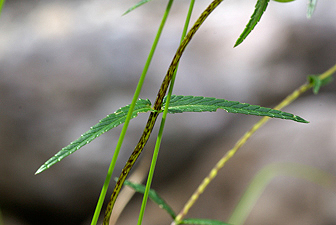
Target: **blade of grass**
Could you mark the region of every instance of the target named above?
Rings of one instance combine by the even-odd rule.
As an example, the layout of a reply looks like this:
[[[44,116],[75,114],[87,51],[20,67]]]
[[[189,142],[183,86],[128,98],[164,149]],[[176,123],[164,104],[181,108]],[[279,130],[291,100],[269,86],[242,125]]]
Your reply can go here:
[[[178,48],[174,56],[161,85],[156,98],[153,109],[153,112],[151,112],[147,121],[146,126],[140,139],[134,150],[125,165],[119,177],[112,194],[109,202],[107,208],[104,219],[104,224],[108,224],[109,219],[114,205],[123,184],[134,164],[139,156],[143,150],[147,142],[154,127],[157,118],[160,112],[164,98],[171,80],[173,76],[179,61],[183,53],[187,46],[190,42],[195,34],[206,19],[216,8],[223,0],[213,0],[208,6],[202,13],[196,21],[193,26],[189,31]]]
[[[171,2],[169,2],[167,6],[156,35],[143,70],[133,97],[131,105],[126,118],[125,123],[122,130],[116,147],[105,179],[104,184],[102,189],[91,224],[92,225],[96,225],[98,220],[99,216],[106,194],[116,162],[117,158],[123,142],[129,123],[131,119],[133,110],[142,88],[146,75],[152,59],[159,40],[164,26],[169,13],[170,12]]]
[[[154,173],[158,155],[161,143],[164,128],[167,115],[168,111],[169,103],[172,93],[178,68],[178,66],[177,66],[173,76],[171,82],[169,89],[168,94],[166,101],[166,103],[161,121],[161,122],[154,151],[152,159],[152,161],[146,184],[146,187],[144,195],[138,220],[138,225],[141,225],[143,218],[144,213],[148,198],[152,181]],[[190,21],[191,16],[195,1],[196,0],[191,0],[190,3],[188,13],[186,18],[184,27],[180,43],[182,43],[183,40],[186,35]]]
[[[221,158],[203,181],[192,195],[181,211],[177,216],[173,224],[179,224],[184,217],[188,212],[191,207],[192,207],[199,197],[204,191],[210,182],[215,178],[219,171],[231,157],[233,157],[235,154],[258,129],[267,122],[271,118],[267,117],[263,117],[262,119],[258,121],[255,125],[238,140],[234,147],[230,150]],[[290,104],[295,100],[303,93],[313,87],[313,84],[310,82],[304,84],[293,92],[293,93],[286,97],[281,103],[277,105],[274,109],[279,110],[286,106]],[[318,77],[322,80],[324,80],[333,75],[336,71],[336,64]]]
[[[317,0],[308,0],[307,12],[306,15],[309,20],[312,16],[315,10],[317,2]]]
[[[304,179],[322,186],[328,188],[332,189],[335,187],[336,181],[335,177],[333,175],[316,168],[310,166],[294,164],[295,163],[276,163],[263,167],[257,174],[253,179],[235,209],[228,222],[231,224],[239,225],[244,224],[253,207],[267,186],[275,177],[283,175],[286,176],[290,176]]]
[[[122,14],[125,15],[129,13],[139,7],[145,4],[150,1],[152,0],[142,0],[135,5],[131,7],[125,12]]]
[[[5,0],[0,0],[0,14],[1,16],[2,9],[5,2]]]

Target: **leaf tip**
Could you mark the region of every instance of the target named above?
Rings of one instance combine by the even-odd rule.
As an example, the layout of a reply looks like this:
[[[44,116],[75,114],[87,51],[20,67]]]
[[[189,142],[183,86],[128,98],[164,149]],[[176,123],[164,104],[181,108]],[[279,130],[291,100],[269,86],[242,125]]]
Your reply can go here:
[[[306,123],[310,123],[310,122],[298,116],[294,116],[294,117],[297,122]]]
[[[234,45],[234,48],[241,44],[245,39],[246,38],[241,35],[236,41]]]
[[[46,169],[44,165],[42,165],[35,173],[34,175],[36,175],[42,172]]]
[[[317,2],[317,0],[310,0],[308,1],[307,14],[306,12],[307,19],[310,19],[312,16],[315,10]]]
[[[121,16],[124,16],[130,12],[130,10],[128,10],[124,12]]]

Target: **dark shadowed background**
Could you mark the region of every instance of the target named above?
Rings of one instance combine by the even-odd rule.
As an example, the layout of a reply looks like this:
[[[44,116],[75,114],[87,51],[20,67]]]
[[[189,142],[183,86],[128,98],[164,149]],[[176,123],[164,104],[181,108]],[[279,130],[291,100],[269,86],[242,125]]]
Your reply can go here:
[[[65,146],[78,137],[105,116],[130,103],[153,39],[166,5],[166,1],[153,1],[125,16],[120,16],[137,1],[84,0],[80,1],[38,1],[8,0],[4,6],[0,21],[0,204],[2,223],[7,225],[48,224],[86,225],[90,223],[121,128],[115,128],[39,175],[33,175],[39,166]],[[283,4],[271,1],[261,21],[244,43],[236,48],[232,47],[253,13],[255,1],[241,0],[228,0],[223,2],[207,20],[188,47],[181,61],[174,93],[180,95],[195,95],[228,99],[271,107],[275,105],[305,81],[308,74],[320,74],[336,63],[336,1],[319,1],[314,16],[308,21],[306,17],[306,0]],[[309,125],[274,119],[258,132],[224,168],[192,209],[188,217],[210,218],[226,221],[252,178],[264,166],[277,162],[293,162],[317,167],[336,175],[336,85],[333,83],[322,89],[318,96],[309,92],[285,110],[309,120]],[[178,212],[210,169],[259,118],[252,116],[227,114],[221,110],[215,113],[169,115],[155,175],[153,186],[167,201]],[[257,203],[248,219],[246,224],[336,224],[336,197],[334,192],[300,179],[281,177],[271,182]],[[175,2],[140,96],[154,101],[158,89],[178,45],[189,2],[185,0]],[[124,164],[139,139],[148,115],[141,115],[132,120],[113,176],[118,176]],[[154,204],[149,201],[143,224],[170,224],[170,217]],[[126,209],[117,224],[136,224],[142,199],[140,195],[136,195]],[[203,11],[210,1],[197,1],[192,21]],[[145,150],[145,155],[150,157],[154,145],[156,129]],[[113,182],[108,195],[112,192]]]

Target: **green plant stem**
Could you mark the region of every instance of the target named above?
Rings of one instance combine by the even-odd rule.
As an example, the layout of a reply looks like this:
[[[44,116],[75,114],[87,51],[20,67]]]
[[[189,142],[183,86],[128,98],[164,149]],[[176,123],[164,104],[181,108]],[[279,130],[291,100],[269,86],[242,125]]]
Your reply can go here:
[[[0,0],[0,14],[1,16],[2,9],[5,2],[5,0]]]
[[[160,126],[153,155],[149,173],[148,178],[146,183],[146,187],[144,195],[138,220],[138,225],[142,224],[143,217],[147,202],[151,185],[154,174],[156,164],[162,139],[163,132],[167,115],[168,114],[168,110],[170,99],[172,94],[175,81],[176,75],[178,68],[178,66],[177,66],[173,76],[171,82],[169,89],[165,107],[162,117]],[[191,0],[190,3],[188,12],[184,26],[180,43],[181,43],[186,35],[190,21],[191,16],[195,1],[196,0]]]
[[[91,224],[92,225],[96,225],[98,220],[99,216],[106,194],[116,162],[127,130],[129,123],[132,118],[132,113],[134,109],[137,100],[141,91],[146,75],[152,59],[159,40],[169,12],[171,7],[172,1],[170,1],[167,6],[165,13],[163,17],[155,38],[154,40],[149,54],[145,65],[140,78],[131,103],[126,119],[117,144],[108,171],[98,202],[96,208]]]
[[[275,177],[283,175],[286,176],[290,176],[304,179],[330,189],[335,188],[336,180],[334,176],[328,173],[316,168],[310,166],[294,164],[295,163],[273,163],[262,168],[253,179],[235,209],[228,222],[230,224],[240,225],[244,224],[253,207],[267,186]]]
[[[107,225],[115,202],[117,197],[126,178],[134,164],[137,159],[141,153],[148,140],[153,129],[157,118],[161,110],[162,104],[167,91],[168,87],[176,69],[178,63],[185,49],[197,31],[205,20],[215,9],[223,0],[213,0],[209,5],[202,13],[193,26],[189,31],[178,48],[170,65],[162,83],[157,95],[155,103],[154,102],[153,112],[151,112],[147,121],[146,126],[140,139],[134,150],[125,165],[119,177],[112,194],[105,213],[104,221],[104,225]]]
[[[209,184],[217,175],[219,170],[223,168],[227,161],[235,155],[235,154],[246,142],[256,131],[270,119],[269,117],[264,117],[260,120],[247,132],[237,141],[234,147],[230,150],[218,161],[214,167],[210,172],[206,178],[204,178],[202,182],[192,195],[183,208],[179,214],[177,215],[173,224],[178,224],[184,217],[188,213],[189,209],[193,206],[199,197],[204,191]],[[291,94],[284,99],[281,103],[277,105],[274,109],[279,110],[286,106],[290,104],[295,100],[302,94],[308,90],[313,87],[312,83],[305,83]],[[331,76],[336,72],[336,64],[318,77],[322,80],[326,79]]]

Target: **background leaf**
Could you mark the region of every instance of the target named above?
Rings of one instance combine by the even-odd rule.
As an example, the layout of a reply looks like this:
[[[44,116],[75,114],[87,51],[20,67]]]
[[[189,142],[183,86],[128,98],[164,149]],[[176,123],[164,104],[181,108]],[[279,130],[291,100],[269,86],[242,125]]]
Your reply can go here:
[[[314,75],[309,75],[308,78],[309,84],[310,82],[313,86],[313,92],[314,94],[318,94],[319,91],[321,87],[331,82],[332,80],[333,82],[333,77],[330,77],[332,76],[325,78],[327,79],[321,79],[320,76]]]
[[[65,147],[47,161],[37,170],[35,174],[41,173],[43,171],[49,168],[53,165],[82,147],[109,130],[125,122],[126,117],[130,106],[128,105],[123,107],[101,120],[97,124],[92,127],[79,138]],[[134,118],[140,113],[151,111],[151,103],[148,99],[144,100],[145,99],[139,99],[136,103],[134,110],[132,114],[132,118]]]
[[[243,225],[254,206],[266,188],[274,178],[278,176],[285,177],[294,177],[304,179],[311,182],[322,186],[329,189],[329,190],[334,191],[336,182],[335,176],[329,173],[317,168],[306,165],[293,163],[272,163],[262,168],[254,177],[243,195],[240,200],[238,204],[235,208],[229,220],[229,223],[237,225]]]
[[[307,18],[311,18],[311,17],[315,10],[317,2],[317,0],[308,0],[307,13]]]
[[[239,113],[248,115],[265,116],[296,121],[297,122],[307,123],[309,122],[300,117],[295,115],[278,110],[263,107],[256,105],[251,105],[246,103],[242,103],[235,101],[230,101],[223,99],[219,99],[207,97],[196,96],[179,96],[173,95],[170,101],[168,111],[170,113],[195,112],[213,112],[220,108],[230,113]]]
[[[155,190],[151,189],[150,188],[149,194],[149,198],[154,202],[158,204],[158,206],[168,212],[169,215],[174,219],[175,219],[176,215],[172,208],[159,196]],[[125,180],[124,185],[126,185],[130,187],[139,193],[144,194],[145,190],[146,187],[144,185],[131,182],[127,180]]]
[[[322,81],[321,80],[318,76],[314,75],[310,75],[308,78],[308,80],[313,86],[313,92],[314,94],[318,94],[319,90],[322,85]]]
[[[125,15],[137,8],[146,3],[152,0],[141,0],[141,1],[137,3],[137,4],[129,8],[123,15]]]
[[[267,7],[269,0],[258,0],[256,4],[254,13],[252,15],[250,20],[246,26],[246,27],[240,36],[237,40],[234,46],[235,47],[242,43],[249,34],[254,28],[259,21],[260,19]]]

